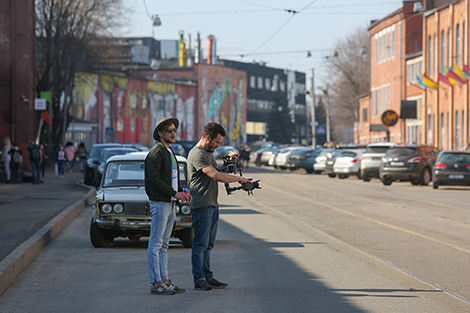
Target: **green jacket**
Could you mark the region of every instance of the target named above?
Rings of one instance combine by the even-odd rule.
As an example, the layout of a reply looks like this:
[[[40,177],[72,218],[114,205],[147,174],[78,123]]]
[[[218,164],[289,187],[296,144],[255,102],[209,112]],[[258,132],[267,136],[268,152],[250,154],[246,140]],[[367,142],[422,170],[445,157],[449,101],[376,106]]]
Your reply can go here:
[[[171,202],[171,197],[175,195],[176,193],[172,187],[172,183],[171,179],[172,175],[172,168],[171,155],[165,146],[160,141],[149,151],[145,161],[145,189],[148,196],[151,201],[166,202]],[[178,172],[178,184],[179,182],[179,170]]]

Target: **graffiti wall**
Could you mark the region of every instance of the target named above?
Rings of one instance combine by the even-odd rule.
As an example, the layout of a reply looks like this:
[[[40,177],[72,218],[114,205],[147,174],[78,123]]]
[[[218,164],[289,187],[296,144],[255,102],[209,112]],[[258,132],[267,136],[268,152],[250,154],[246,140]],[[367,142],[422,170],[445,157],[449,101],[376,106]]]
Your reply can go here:
[[[220,66],[198,65],[198,74],[200,102],[199,111],[199,130],[207,123],[214,121],[222,124],[227,131],[227,136],[223,144],[237,145],[246,141],[245,122],[246,124],[246,72]]]
[[[76,75],[75,85],[73,95],[73,103],[70,114],[76,118],[91,121],[98,123],[97,136],[97,142],[135,142],[151,147],[155,142],[152,136],[154,125],[159,117],[176,117],[181,121],[177,140],[197,140],[199,135],[197,130],[196,101],[197,87],[194,85],[154,81],[106,75],[98,75],[86,73],[81,73]]]

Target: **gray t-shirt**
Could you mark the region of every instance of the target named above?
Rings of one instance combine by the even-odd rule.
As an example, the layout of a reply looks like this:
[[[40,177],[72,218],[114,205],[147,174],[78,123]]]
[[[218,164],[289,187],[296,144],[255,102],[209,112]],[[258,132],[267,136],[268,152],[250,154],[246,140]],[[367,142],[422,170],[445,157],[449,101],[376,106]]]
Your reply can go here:
[[[205,208],[211,206],[218,207],[218,183],[207,175],[203,173],[202,169],[208,166],[212,166],[215,168],[217,164],[212,153],[207,152],[197,145],[188,153],[188,165],[189,187],[192,198],[190,205],[191,209]]]

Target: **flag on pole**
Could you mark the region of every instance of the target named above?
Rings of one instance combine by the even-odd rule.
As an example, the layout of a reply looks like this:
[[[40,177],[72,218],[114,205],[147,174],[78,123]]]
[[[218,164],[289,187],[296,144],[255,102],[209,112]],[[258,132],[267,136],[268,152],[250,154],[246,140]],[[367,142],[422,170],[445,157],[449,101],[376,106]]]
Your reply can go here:
[[[52,127],[52,123],[49,115],[47,110],[45,110],[41,117],[41,121],[42,120],[50,125],[50,127]]]
[[[465,82],[463,83],[467,83],[468,81],[469,80],[465,77],[464,72],[458,65],[455,65],[453,68],[453,72],[459,76],[462,80],[463,81]]]
[[[416,78],[421,89],[423,89],[423,90],[427,88],[427,87],[428,86],[424,85],[422,77],[421,77],[418,75],[416,75]]]
[[[462,80],[454,71],[453,67],[450,67],[447,74],[448,78],[452,78],[454,80],[459,82],[463,84],[466,82]]]
[[[470,67],[469,67],[466,65],[464,65],[463,68],[464,74],[467,79],[470,79]]]
[[[410,85],[417,88],[421,90],[426,90],[419,85],[419,84],[414,83],[410,83]]]
[[[439,86],[439,85],[430,78],[425,74],[423,74],[422,77],[423,77],[422,81],[424,85],[432,89],[437,90]]]
[[[449,79],[444,75],[440,73],[438,73],[438,81],[441,81],[447,85],[451,87],[453,86],[453,85]]]

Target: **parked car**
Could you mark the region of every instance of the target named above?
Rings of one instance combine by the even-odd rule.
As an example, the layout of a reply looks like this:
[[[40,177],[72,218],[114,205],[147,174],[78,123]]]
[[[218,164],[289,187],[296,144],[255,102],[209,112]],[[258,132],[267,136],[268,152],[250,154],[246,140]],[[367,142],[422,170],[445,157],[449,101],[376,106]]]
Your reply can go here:
[[[270,151],[271,151],[271,148],[262,148],[250,153],[250,161],[252,161],[254,162],[256,166],[267,165],[267,161],[270,159],[268,159],[265,164],[262,160],[262,157],[263,153]]]
[[[185,156],[185,150],[182,144],[178,143],[172,143],[171,142],[170,147],[176,156],[177,155]]]
[[[276,157],[274,168],[281,168],[279,169],[284,170],[288,168],[288,159],[287,161],[288,156],[291,153],[295,150],[301,148],[297,146],[293,147],[287,147],[280,150]]]
[[[340,155],[336,158],[333,167],[334,173],[338,175],[338,178],[342,179],[347,178],[351,175],[355,175],[359,178],[361,178],[361,160],[363,153],[366,149],[356,149],[354,150],[342,150]]]
[[[314,172],[314,165],[316,161],[316,159],[319,155],[323,149],[315,149],[317,150],[313,150],[309,153],[305,155],[305,159],[304,157],[301,162],[300,167],[301,168],[305,169],[308,174],[313,174]]]
[[[326,161],[327,157],[328,159],[328,154],[335,150],[333,149],[327,148],[329,149],[323,149],[320,153],[315,160],[315,163],[313,164],[313,168],[315,172],[315,173],[320,174],[324,172],[325,171]]]
[[[110,157],[117,155],[121,155],[125,154],[140,151],[135,148],[128,147],[122,146],[123,147],[118,147],[106,148],[101,151],[99,159],[99,163],[95,172],[96,176],[95,179],[96,183],[96,187],[98,187],[102,177],[106,162]]]
[[[341,155],[341,151],[337,150],[334,150],[327,154],[327,157],[325,161],[324,172],[331,178],[335,178],[336,176],[336,174],[334,172],[334,164],[336,160],[337,157]]]
[[[385,142],[383,143],[373,143],[368,145],[365,151],[362,155],[361,164],[360,163],[361,172],[361,176],[364,182],[370,181],[371,177],[379,178],[379,170],[381,162],[382,157],[384,157],[387,150],[396,146],[396,143],[389,143]]]
[[[138,143],[122,143],[120,144],[124,147],[134,148],[138,150],[143,152],[151,150],[146,146],[142,145]]]
[[[433,168],[433,188],[437,190],[439,186],[446,185],[470,185],[470,151],[442,151],[439,155]]]
[[[100,186],[96,194],[95,202],[92,208],[92,218],[90,228],[90,238],[94,247],[106,247],[117,237],[126,237],[136,242],[142,237],[147,237],[150,233],[151,218],[148,197],[145,191],[145,159],[148,152],[137,152],[124,155],[114,156],[108,159]],[[193,238],[192,220],[189,205],[178,202],[176,218],[172,235],[180,239],[184,247],[191,247]],[[180,187],[187,187],[187,161],[184,157],[176,156],[179,170]]]
[[[399,180],[402,181],[409,181],[414,185],[428,185],[432,179],[432,168],[436,160],[439,153],[439,150],[430,146],[402,145],[404,146],[397,146],[388,150],[382,160],[379,171],[380,179],[384,185],[391,185],[393,181]]]
[[[184,149],[184,157],[186,157],[186,159],[188,155],[190,150],[199,142],[197,141],[179,141],[175,142],[182,145]]]
[[[223,159],[221,158],[233,152],[239,152],[237,148],[233,146],[222,146],[218,147],[214,150],[213,155],[216,159]]]
[[[119,143],[97,143],[92,145],[89,152],[89,156],[88,156],[84,173],[84,185],[90,185],[95,186],[100,183],[96,178],[97,167],[100,163],[99,158],[102,150],[106,148],[119,147],[123,146]]]
[[[292,171],[293,171],[301,167],[303,161],[307,156],[309,154],[315,150],[311,147],[303,147],[305,148],[301,148],[293,150],[287,157],[287,167]]]

